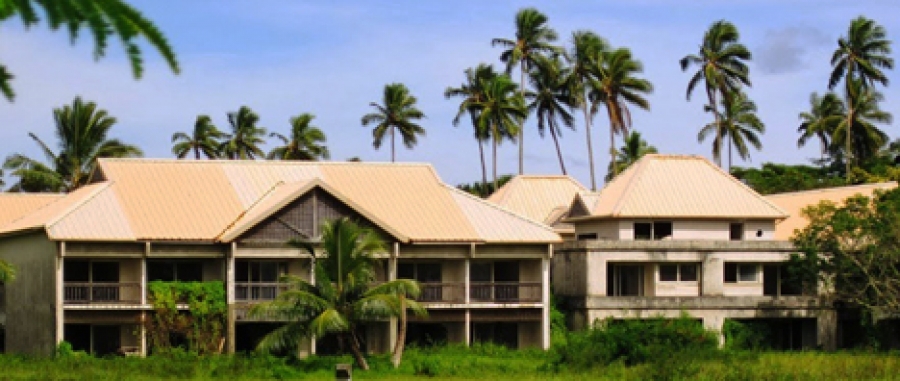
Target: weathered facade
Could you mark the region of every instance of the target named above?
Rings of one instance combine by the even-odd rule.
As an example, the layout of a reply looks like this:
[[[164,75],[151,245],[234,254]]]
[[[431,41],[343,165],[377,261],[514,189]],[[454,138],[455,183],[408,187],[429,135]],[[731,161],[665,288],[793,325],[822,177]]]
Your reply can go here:
[[[648,155],[617,177],[600,192],[578,194],[565,221],[574,225],[576,240],[558,247],[554,256],[552,277],[554,290],[574,312],[572,319],[575,327],[583,327],[598,320],[680,316],[684,314],[702,321],[705,327],[721,332],[728,319],[768,321],[778,337],[775,346],[787,349],[819,347],[835,348],[836,312],[814,292],[800,290],[784,280],[783,266],[793,249],[789,242],[775,239],[776,224],[788,217],[784,211],[702,158],[687,156]]]
[[[229,309],[224,350],[251,350],[262,336],[280,323],[250,318],[246,312],[253,304],[274,299],[287,287],[278,280],[287,274],[309,279],[312,271],[311,254],[286,245],[290,239],[317,240],[321,222],[346,216],[374,229],[388,244],[389,250],[379,254],[378,280],[409,278],[420,281],[423,291],[420,300],[429,310],[429,317],[410,322],[409,340],[423,343],[493,341],[516,347],[549,347],[549,261],[559,236],[548,227],[463,193],[440,182],[430,165],[413,164],[374,164],[148,160],[102,160],[93,183],[64,197],[57,197],[0,226],[0,257],[18,267],[19,279],[5,287],[5,350],[16,353],[48,354],[64,339],[80,349],[95,353],[147,353],[147,334],[143,325],[152,309],[148,299],[148,281],[224,281]],[[396,321],[370,323],[365,330],[367,351],[388,352],[396,336]],[[329,343],[308,343],[308,352],[327,351]]]

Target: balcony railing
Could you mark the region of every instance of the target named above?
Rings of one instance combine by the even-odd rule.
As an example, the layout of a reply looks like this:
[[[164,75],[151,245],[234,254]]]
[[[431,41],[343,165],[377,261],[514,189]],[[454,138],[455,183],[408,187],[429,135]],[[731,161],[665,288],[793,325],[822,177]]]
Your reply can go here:
[[[417,301],[424,303],[465,303],[465,283],[435,283],[423,282],[419,284],[421,293]]]
[[[511,303],[534,302],[540,302],[542,298],[541,282],[472,282],[470,285],[470,302]]]
[[[64,285],[64,304],[136,304],[141,303],[141,286],[139,282],[90,282],[84,283],[66,282]]]
[[[235,300],[241,302],[254,302],[271,301],[277,298],[277,296],[288,289],[289,285],[285,283],[277,282],[256,282],[252,283],[246,282],[235,283]]]

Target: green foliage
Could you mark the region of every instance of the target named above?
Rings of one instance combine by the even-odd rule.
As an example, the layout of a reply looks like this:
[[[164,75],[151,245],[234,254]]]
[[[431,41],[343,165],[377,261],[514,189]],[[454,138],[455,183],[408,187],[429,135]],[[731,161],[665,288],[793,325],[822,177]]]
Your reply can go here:
[[[486,198],[495,192],[494,185],[493,183],[488,183],[475,182],[471,183],[458,184],[456,188],[476,196]],[[497,183],[501,188],[515,176],[510,174],[502,175],[497,178]]]
[[[803,165],[790,165],[771,163],[764,163],[760,169],[754,168],[733,167],[730,173],[761,194],[768,194],[816,189],[846,185],[846,181],[842,177],[842,173],[834,168]]]
[[[746,321],[740,321],[729,319],[724,322],[722,331],[725,338],[725,348],[735,350],[756,350],[767,349],[771,334],[769,327],[764,322]]]
[[[8,262],[0,259],[0,284],[8,283],[14,281],[16,277],[16,271],[14,266]]]
[[[716,350],[718,343],[715,333],[705,330],[700,322],[684,316],[677,319],[656,318],[643,320],[634,319],[624,320],[608,320],[596,323],[594,327],[588,330],[569,333],[564,344],[552,348],[547,365],[548,369],[587,369],[619,362],[629,366],[645,363],[657,358],[668,358],[674,353],[684,352],[699,353]]]
[[[424,114],[417,106],[417,98],[411,94],[408,88],[403,83],[394,83],[384,86],[382,104],[373,102],[369,104],[378,111],[363,116],[360,121],[364,127],[374,123],[373,136],[373,148],[379,149],[386,135],[390,132],[392,162],[395,161],[395,132],[399,134],[405,146],[410,149],[417,145],[419,135],[425,136],[425,129],[414,121],[425,118]]]
[[[22,0],[10,1],[0,1],[0,20],[7,20],[18,15],[26,28],[37,25],[43,16],[51,30],[65,29],[74,43],[83,29],[88,29],[95,44],[94,57],[99,59],[105,55],[109,37],[117,35],[127,54],[135,77],[140,78],[143,72],[143,62],[141,48],[144,44],[140,42],[142,38],[162,55],[168,65],[175,73],[179,73],[179,66],[175,55],[168,41],[159,29],[139,11],[122,0],[92,0],[70,1],[38,0]],[[0,65],[0,91],[9,100],[14,99],[14,93],[9,83],[13,76],[4,65]]]
[[[169,282],[155,281],[148,283],[148,296],[152,303],[155,312],[146,324],[153,351],[164,353],[171,352],[173,348],[172,335],[184,335],[187,340],[187,350],[200,354],[220,353],[224,332],[225,320],[227,316],[227,305],[224,285],[221,281],[199,282]],[[188,308],[187,314],[178,310],[178,304],[187,304]]]

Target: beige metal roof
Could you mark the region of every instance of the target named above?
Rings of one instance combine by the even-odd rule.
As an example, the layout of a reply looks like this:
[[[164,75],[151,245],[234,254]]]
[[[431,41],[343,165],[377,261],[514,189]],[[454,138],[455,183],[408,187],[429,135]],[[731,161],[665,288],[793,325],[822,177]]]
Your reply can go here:
[[[515,177],[488,198],[489,201],[536,221],[540,221],[546,224],[556,224],[562,215],[559,211],[561,207],[567,211],[577,193],[589,191],[572,177],[561,175],[520,175]]]
[[[851,196],[860,195],[871,197],[876,190],[888,190],[898,187],[896,182],[867,184],[802,191],[767,195],[766,198],[789,213],[790,217],[776,224],[775,238],[781,240],[787,240],[791,238],[796,230],[805,228],[809,222],[802,212],[806,207],[816,205],[823,201],[829,201],[839,204]]]
[[[0,233],[29,228],[46,227],[52,239],[66,240],[164,240],[226,242],[237,237],[298,197],[317,187],[325,190],[403,242],[553,242],[559,238],[550,228],[509,212],[497,213],[497,208],[484,202],[460,202],[454,190],[442,183],[429,164],[227,161],[157,160],[135,159],[100,159],[98,178],[104,181],[80,189],[5,228]],[[498,226],[494,230],[483,225],[487,219]]]
[[[58,194],[14,193],[4,193],[0,192],[0,228],[41,208],[63,197],[63,194]]]
[[[610,182],[607,186],[594,196],[579,196],[584,205],[592,208],[590,218],[610,217],[615,218],[727,218],[780,219],[788,217],[786,212],[704,158],[696,156],[650,154],[643,157]]]

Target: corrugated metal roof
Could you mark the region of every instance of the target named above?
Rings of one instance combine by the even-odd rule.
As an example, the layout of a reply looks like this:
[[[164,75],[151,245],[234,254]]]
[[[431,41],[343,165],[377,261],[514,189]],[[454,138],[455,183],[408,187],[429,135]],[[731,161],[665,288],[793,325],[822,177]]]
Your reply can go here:
[[[480,201],[474,204],[457,200],[453,189],[442,183],[429,164],[412,164],[158,160],[133,159],[101,159],[99,165],[103,182],[84,187],[20,220],[21,224],[12,226],[16,229],[46,227],[51,238],[66,240],[148,240],[226,241],[236,237],[314,187],[322,188],[401,241],[440,242],[550,242],[558,240],[558,236],[545,226],[509,212],[497,213],[497,207]],[[490,221],[498,226],[493,230],[483,224]]]
[[[870,197],[878,190],[889,190],[897,187],[897,182],[888,182],[884,183],[866,184],[850,186],[819,189],[814,190],[767,195],[766,198],[790,214],[788,218],[776,224],[775,238],[781,240],[787,240],[791,238],[796,230],[805,228],[809,222],[802,212],[804,208],[818,204],[823,201],[829,201],[839,204],[851,196],[860,195]]]
[[[549,224],[555,224],[561,215],[558,211],[562,208],[568,209],[577,193],[589,191],[585,187],[569,176],[559,175],[520,175],[515,177],[488,198],[488,200],[505,208],[534,220]]]
[[[595,204],[590,217],[671,218],[742,218],[779,219],[788,217],[785,212],[733,177],[702,157],[677,155],[660,155],[653,154],[645,156],[614,179],[593,200],[582,198],[586,205]]]
[[[445,185],[459,207],[466,215],[480,235],[487,241],[500,242],[561,242],[561,238],[545,225],[539,222],[519,217],[510,211],[450,186]]]
[[[0,229],[10,223],[36,211],[41,208],[63,197],[63,194],[35,193],[4,193],[0,192]]]

